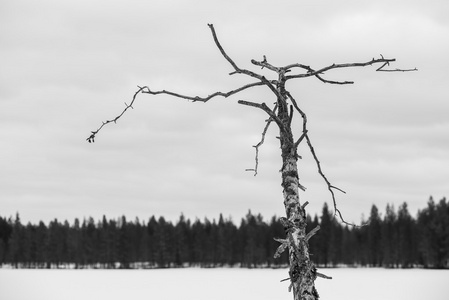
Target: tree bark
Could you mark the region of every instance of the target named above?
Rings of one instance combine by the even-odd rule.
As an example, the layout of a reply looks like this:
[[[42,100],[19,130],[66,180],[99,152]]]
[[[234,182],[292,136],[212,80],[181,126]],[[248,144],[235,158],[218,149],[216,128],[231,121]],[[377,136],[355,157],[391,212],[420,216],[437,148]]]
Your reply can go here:
[[[309,255],[308,238],[306,234],[306,218],[305,205],[301,205],[299,197],[299,189],[305,190],[299,182],[298,168],[297,163],[298,158],[297,149],[291,128],[291,118],[294,110],[289,111],[289,107],[287,103],[287,94],[285,90],[285,80],[280,73],[280,79],[277,86],[278,94],[278,119],[284,124],[280,128],[280,141],[282,161],[283,162],[281,171],[284,203],[286,214],[286,218],[281,218],[287,236],[285,240],[288,246],[290,267],[289,272],[291,284],[289,290],[293,289],[294,300],[317,300],[319,296],[315,288],[314,282],[316,278],[316,269],[310,259]]]

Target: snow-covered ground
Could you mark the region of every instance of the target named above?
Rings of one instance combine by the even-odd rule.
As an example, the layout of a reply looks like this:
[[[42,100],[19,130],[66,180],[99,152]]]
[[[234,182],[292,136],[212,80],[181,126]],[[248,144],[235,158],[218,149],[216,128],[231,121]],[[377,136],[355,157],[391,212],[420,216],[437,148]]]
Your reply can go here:
[[[163,300],[180,299],[204,300],[257,299],[292,299],[292,295],[288,292],[288,281],[280,282],[280,280],[288,277],[286,269],[205,269],[187,268],[189,269],[141,270],[30,270],[0,269],[0,300],[7,300],[118,300],[159,299]],[[423,270],[419,269],[401,270],[341,268],[343,269],[319,269],[320,272],[333,277],[332,281],[318,278],[316,284],[321,299],[338,300],[348,300],[352,299],[363,300],[378,299],[387,300],[421,300],[425,299],[440,300],[449,300],[449,270]]]

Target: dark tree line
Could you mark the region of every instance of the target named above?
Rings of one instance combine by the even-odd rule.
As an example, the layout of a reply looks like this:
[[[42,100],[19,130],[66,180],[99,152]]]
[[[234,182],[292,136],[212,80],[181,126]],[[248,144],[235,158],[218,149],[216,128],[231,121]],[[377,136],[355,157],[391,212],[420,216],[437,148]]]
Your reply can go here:
[[[276,217],[272,217],[269,222],[265,222],[260,214],[256,215],[249,212],[238,225],[220,215],[218,221],[209,219],[191,221],[183,216],[174,224],[161,217],[157,219],[153,216],[146,223],[137,219],[129,221],[124,216],[116,220],[109,220],[104,217],[97,222],[92,218],[84,219],[81,223],[77,218],[72,225],[67,222],[51,221],[48,225],[44,223],[23,225],[18,214],[15,218],[0,218],[0,264],[7,264],[17,267],[36,268],[65,267],[70,266],[76,268],[141,268],[197,266],[206,267],[234,266],[249,267],[277,267],[289,265],[286,253],[276,260],[272,257],[279,245],[272,237],[285,237],[284,228]],[[431,196],[425,209],[419,211],[416,218],[411,217],[405,202],[396,210],[389,204],[383,216],[373,204],[366,226],[358,227],[349,227],[338,222],[325,203],[320,216],[308,217],[308,232],[319,224],[321,228],[309,242],[313,260],[317,265],[328,267],[343,265],[349,266],[398,267],[420,267],[449,268],[449,204],[445,198],[436,203]]]

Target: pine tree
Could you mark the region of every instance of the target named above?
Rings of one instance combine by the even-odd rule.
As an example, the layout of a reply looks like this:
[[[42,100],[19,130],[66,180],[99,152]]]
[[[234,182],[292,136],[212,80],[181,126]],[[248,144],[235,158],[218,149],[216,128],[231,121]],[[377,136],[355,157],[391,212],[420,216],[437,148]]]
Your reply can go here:
[[[394,206],[387,204],[386,208],[386,212],[382,228],[382,234],[383,256],[384,266],[389,267],[394,267],[398,265],[398,256],[397,239],[398,239],[396,223],[397,221],[397,216],[394,210]]]
[[[329,266],[331,262],[330,257],[330,253],[332,245],[331,243],[332,225],[332,215],[329,210],[327,203],[324,203],[321,216],[320,229],[315,237],[318,239],[318,255],[320,260],[317,261],[317,263],[325,267]]]
[[[185,219],[184,215],[182,213],[175,227],[175,236],[174,240],[175,246],[175,265],[179,267],[185,264],[189,264],[191,260],[191,256],[189,244],[190,238],[190,221]]]
[[[379,214],[378,208],[373,204],[371,208],[370,216],[366,230],[367,232],[367,239],[368,261],[369,265],[374,266],[381,266],[383,262],[382,244],[381,235],[382,234],[381,229],[382,224],[381,223],[381,218]]]
[[[0,267],[5,262],[6,258],[6,254],[8,253],[9,245],[9,241],[11,237],[13,228],[7,221],[6,218],[4,218],[0,217]]]
[[[415,225],[413,220],[411,216],[408,211],[407,205],[405,202],[398,208],[397,227],[398,240],[397,243],[398,245],[399,261],[400,267],[407,268],[411,267],[416,256],[414,240],[415,232]]]
[[[449,265],[449,208],[445,198],[441,199],[439,203],[435,204],[433,197],[430,197],[428,203],[428,207],[418,213],[418,225],[421,237],[420,242],[420,251],[423,263],[425,267],[442,268]]]

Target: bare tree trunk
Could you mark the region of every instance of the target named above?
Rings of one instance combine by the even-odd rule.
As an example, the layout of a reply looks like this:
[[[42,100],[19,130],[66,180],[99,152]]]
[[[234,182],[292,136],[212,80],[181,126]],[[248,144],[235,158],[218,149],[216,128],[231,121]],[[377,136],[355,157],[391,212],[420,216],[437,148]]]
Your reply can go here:
[[[318,294],[315,288],[314,282],[316,278],[316,270],[309,257],[308,244],[306,237],[306,215],[304,207],[300,205],[298,191],[299,185],[297,173],[297,165],[294,157],[290,156],[282,159],[284,160],[284,168],[282,171],[282,185],[284,189],[284,203],[286,211],[287,219],[282,220],[287,235],[290,267],[289,273],[295,300],[304,299],[310,300],[314,299],[318,299]]]
[[[289,272],[291,283],[290,290],[292,287],[295,300],[315,300],[319,297],[314,284],[316,277],[316,270],[313,264],[310,260],[308,248],[308,242],[306,239],[306,218],[305,205],[301,206],[299,198],[299,189],[304,189],[299,182],[298,168],[297,163],[298,158],[297,149],[291,128],[291,118],[292,112],[289,113],[289,108],[287,104],[287,95],[284,88],[285,80],[280,80],[277,87],[280,96],[278,100],[278,117],[283,125],[280,131],[280,139],[281,153],[283,165],[281,170],[284,204],[287,218],[281,218],[287,236],[285,241],[288,245],[290,267]]]

